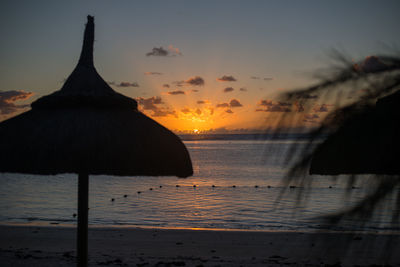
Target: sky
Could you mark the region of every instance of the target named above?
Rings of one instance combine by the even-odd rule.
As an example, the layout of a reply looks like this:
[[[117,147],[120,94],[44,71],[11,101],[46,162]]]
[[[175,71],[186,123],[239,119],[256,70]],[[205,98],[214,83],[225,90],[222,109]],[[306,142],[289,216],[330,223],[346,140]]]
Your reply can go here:
[[[318,70],[330,65],[329,53],[334,49],[344,53],[356,61],[399,47],[400,1],[169,1],[39,1],[2,1],[0,11],[0,121],[30,109],[30,103],[61,88],[64,81],[76,66],[80,53],[86,16],[90,14],[95,17],[95,43],[94,58],[96,69],[115,91],[136,99],[142,112],[174,131],[191,133],[212,132],[251,132],[270,127],[274,117],[284,112],[299,112],[297,103],[279,103],[277,99],[280,93],[310,85],[316,82],[313,74]],[[294,127],[315,125],[332,106],[328,99],[316,99],[310,112],[298,113],[301,118]]]

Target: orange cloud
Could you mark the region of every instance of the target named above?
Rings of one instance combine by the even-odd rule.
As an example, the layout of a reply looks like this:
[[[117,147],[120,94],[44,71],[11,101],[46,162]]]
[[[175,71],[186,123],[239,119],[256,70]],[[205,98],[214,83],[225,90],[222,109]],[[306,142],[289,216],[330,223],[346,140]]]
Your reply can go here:
[[[15,102],[21,100],[25,100],[29,98],[33,95],[33,93],[20,90],[18,91],[13,90],[11,91],[0,91],[0,114],[6,115],[14,113],[23,108],[25,108],[29,106],[30,105],[18,105],[13,102]]]

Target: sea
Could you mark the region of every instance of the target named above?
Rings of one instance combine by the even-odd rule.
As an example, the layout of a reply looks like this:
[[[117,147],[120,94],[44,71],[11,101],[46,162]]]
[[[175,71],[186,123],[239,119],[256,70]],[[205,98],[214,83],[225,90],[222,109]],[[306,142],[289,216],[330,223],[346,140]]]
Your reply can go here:
[[[287,183],[284,178],[292,165],[285,160],[288,152],[293,146],[300,147],[307,145],[307,138],[296,136],[273,137],[266,135],[237,134],[235,135],[185,135],[181,137],[189,152],[193,163],[194,175],[188,178],[166,177],[129,177],[93,175],[89,179],[89,226],[94,227],[124,227],[258,231],[348,231],[361,230],[373,232],[400,232],[398,225],[391,224],[391,209],[378,209],[378,214],[371,219],[363,221],[363,226],[356,220],[349,220],[337,225],[326,224],[326,216],[350,208],[368,194],[370,179],[366,176],[350,190],[346,189],[348,177],[313,176],[313,184],[307,189],[294,181]],[[0,224],[42,225],[53,226],[74,226],[77,222],[77,174],[63,174],[52,176],[0,173]]]

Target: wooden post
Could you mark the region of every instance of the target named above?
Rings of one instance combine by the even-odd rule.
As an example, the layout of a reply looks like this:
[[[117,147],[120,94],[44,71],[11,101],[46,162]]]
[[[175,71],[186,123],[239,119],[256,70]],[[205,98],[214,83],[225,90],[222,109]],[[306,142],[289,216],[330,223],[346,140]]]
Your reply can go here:
[[[84,267],[88,266],[88,206],[89,184],[89,175],[86,173],[79,173],[78,176],[78,218],[77,241],[77,267]]]

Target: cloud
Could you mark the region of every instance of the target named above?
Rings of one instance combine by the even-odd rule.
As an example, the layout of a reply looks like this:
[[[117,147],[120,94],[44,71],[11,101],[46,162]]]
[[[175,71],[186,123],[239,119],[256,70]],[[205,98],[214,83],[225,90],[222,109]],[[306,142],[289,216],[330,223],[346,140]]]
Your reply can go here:
[[[250,79],[258,80],[261,79],[259,76],[251,76]],[[271,77],[266,77],[262,79],[265,81],[270,81],[274,79]]]
[[[292,104],[287,102],[279,102],[277,103],[281,106],[290,106],[288,107],[292,106]]]
[[[164,108],[159,107],[158,105],[164,104],[161,97],[157,96],[155,96],[148,98],[144,98],[140,97],[136,99],[143,110],[148,110],[154,112],[150,115],[153,117],[164,117],[172,115],[172,116],[177,117],[175,110],[172,111]]]
[[[234,88],[230,87],[228,87],[224,89],[223,92],[226,93],[234,91]]]
[[[202,77],[198,76],[188,78],[186,81],[181,80],[179,81],[173,81],[172,84],[178,87],[189,86],[203,86],[205,83],[204,79]]]
[[[162,87],[166,88],[170,88],[170,85],[168,84],[163,84]]]
[[[262,100],[257,104],[259,105],[268,107],[271,106],[275,105],[284,106],[290,106],[293,104],[286,102],[275,102],[275,103],[271,100]]]
[[[179,48],[174,47],[173,45],[169,45],[168,48],[169,52],[176,55],[182,55],[182,54]]]
[[[273,104],[272,100],[260,100],[260,103],[259,101],[258,105],[263,106],[272,106],[272,102]]]
[[[353,66],[356,71],[361,72],[369,73],[378,72],[384,70],[388,68],[388,66],[381,61],[378,57],[374,56],[367,56],[364,61],[359,64],[354,64]]]
[[[169,55],[169,51],[165,49],[162,47],[154,47],[151,52],[146,53],[146,56],[167,56]]]
[[[192,89],[190,92],[196,93],[200,91],[196,89]]]
[[[185,114],[187,114],[191,112],[192,111],[188,108],[185,108],[181,109],[181,112]]]
[[[119,82],[121,83],[115,85],[118,87],[139,87],[139,84],[136,82],[131,82],[133,83],[129,82]]]
[[[294,104],[295,111],[299,112],[303,112],[304,111],[304,107],[302,103],[296,102]]]
[[[14,90],[10,91],[0,91],[0,114],[6,115],[11,114],[29,106],[29,105],[25,104],[21,105],[15,104],[15,102],[21,100],[25,100],[29,98],[33,95],[33,93],[20,90],[17,91]]]
[[[304,117],[305,119],[310,120],[314,119],[318,119],[320,117],[316,114],[305,114]]]
[[[304,115],[304,119],[303,121],[305,122],[316,123],[317,121],[320,117],[316,114],[306,114]]]
[[[154,47],[151,52],[146,53],[146,56],[159,56],[163,57],[170,56],[182,56],[182,55],[181,51],[177,48],[171,45],[169,45],[167,49],[164,49],[162,46],[158,47]]]
[[[225,75],[220,78],[218,78],[215,80],[222,82],[233,82],[237,81],[233,76],[229,76]]]
[[[171,111],[164,109],[156,109],[158,110],[154,110],[152,115],[150,116],[157,117],[165,117],[171,115],[177,118],[177,115],[175,111]]]
[[[269,112],[290,112],[291,110],[290,108],[283,106],[282,106],[278,104],[275,104],[269,107],[264,111]]]
[[[209,120],[210,118],[214,113],[214,112],[213,108],[208,107],[200,108],[194,108],[192,109],[188,107],[185,107],[180,110],[179,118],[184,120],[201,122],[205,122]]]
[[[267,99],[263,100],[260,100],[257,105],[262,107],[255,110],[257,112],[289,112],[293,111],[298,112],[303,112],[305,109],[302,103],[298,102],[297,101],[293,103],[285,102],[280,102],[282,101],[275,102],[271,100]]]
[[[314,106],[313,111],[316,112],[328,112],[328,105],[326,104],[321,104],[323,105],[318,105]]]
[[[136,82],[123,82],[117,83],[114,81],[107,81],[107,84],[114,86],[121,87],[139,87],[139,84]]]
[[[144,98],[140,97],[136,99],[138,101],[139,105],[141,105],[144,110],[153,110],[153,111],[158,109],[159,108],[155,105],[163,104],[164,103],[161,98],[162,97],[156,96],[155,96],[148,98]]]
[[[199,100],[198,99],[197,104],[205,104],[209,102],[206,100]]]
[[[247,89],[242,87],[242,88],[239,89],[239,90],[244,92],[248,90]]]
[[[230,109],[225,110],[226,113],[231,113],[229,114],[235,113]]]
[[[239,102],[240,101],[236,99],[232,99],[229,104],[229,106],[233,108],[236,107],[240,107],[244,106]]]
[[[255,110],[258,112],[290,112],[292,104],[287,102],[274,102],[271,100],[262,100],[260,101],[259,101],[258,105],[263,107],[265,108],[261,108]]]
[[[161,75],[164,73],[158,72],[146,72],[143,74],[147,76],[154,75]]]
[[[185,81],[185,83],[193,86],[203,86],[205,83],[204,79],[202,77],[198,76],[193,76],[195,77],[192,77]]]
[[[173,81],[172,84],[178,87],[181,87],[185,85],[185,81]]]
[[[185,95],[185,92],[181,90],[174,90],[176,91],[170,91],[166,93],[169,95]]]
[[[216,108],[223,108],[231,106],[227,103],[218,103],[216,106]]]
[[[243,105],[241,104],[239,100],[235,99],[231,99],[229,103],[218,103],[216,106],[216,108],[231,108],[242,107]]]

